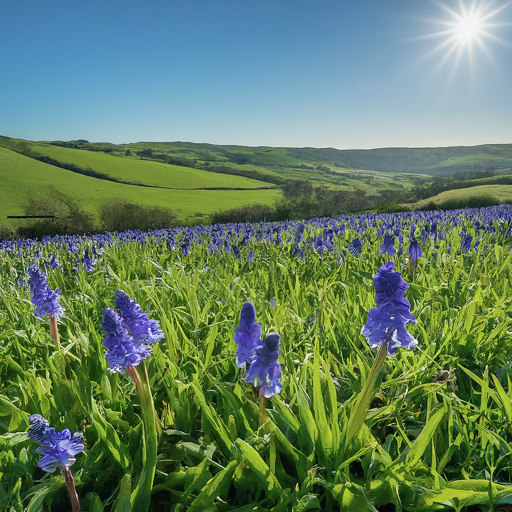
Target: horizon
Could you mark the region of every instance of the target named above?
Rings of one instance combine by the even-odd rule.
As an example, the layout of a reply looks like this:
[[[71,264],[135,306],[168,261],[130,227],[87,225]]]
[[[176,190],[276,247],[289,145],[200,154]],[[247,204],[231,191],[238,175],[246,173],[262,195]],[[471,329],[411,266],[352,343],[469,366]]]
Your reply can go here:
[[[37,140],[85,140],[125,144],[132,141],[186,141],[207,140],[206,144],[269,147],[360,149],[459,147],[512,143],[512,104],[508,87],[512,80],[512,2],[492,0],[431,0],[419,3],[398,0],[384,5],[378,0],[368,0],[364,4],[327,0],[319,6],[303,0],[283,0],[277,5],[268,0],[255,4],[246,1],[228,0],[217,6],[205,0],[187,2],[151,0],[141,9],[136,0],[102,2],[95,0],[79,6],[56,0],[44,5],[32,0],[20,4],[3,1],[2,10],[8,23],[0,35],[1,47],[15,49],[5,53],[0,102],[0,131],[10,137]]]
[[[275,146],[263,145],[241,144],[201,142],[178,140],[139,140],[131,142],[125,142],[115,143],[105,140],[90,140],[80,137],[73,139],[52,139],[54,140],[46,139],[35,140],[29,139],[24,139],[20,137],[13,137],[0,134],[0,136],[12,139],[26,140],[30,142],[40,143],[51,142],[69,142],[79,140],[86,140],[90,143],[101,144],[126,145],[144,143],[152,143],[159,144],[172,143],[195,144],[203,144],[217,146],[228,146],[258,148],[305,149],[309,148],[314,149],[332,149],[340,151],[369,151],[387,149],[426,149],[447,148],[468,147],[489,146],[512,145],[512,142],[498,143],[492,142],[477,144],[443,145],[437,146],[389,146],[366,148],[338,148],[330,146]]]

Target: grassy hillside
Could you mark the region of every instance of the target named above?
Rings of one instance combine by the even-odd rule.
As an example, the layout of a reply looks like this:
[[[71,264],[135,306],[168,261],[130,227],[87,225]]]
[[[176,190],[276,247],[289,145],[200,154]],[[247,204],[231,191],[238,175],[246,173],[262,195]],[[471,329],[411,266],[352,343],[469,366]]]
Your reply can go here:
[[[412,204],[406,205],[412,209],[419,209],[431,202],[438,204],[454,199],[458,200],[472,197],[491,196],[503,203],[512,203],[512,185],[480,185],[462,189],[449,190]],[[482,180],[474,180],[478,182]]]
[[[255,188],[274,186],[290,179],[308,179],[316,186],[324,185],[330,188],[354,191],[361,190],[370,195],[378,195],[383,189],[396,190],[407,189],[420,178],[414,175],[339,168],[289,156],[284,148],[253,148],[233,146],[217,146],[206,144],[178,143],[143,143],[115,145],[107,143],[91,143],[82,140],[66,142],[34,142],[0,137],[0,145],[24,153],[30,151],[47,156],[59,161],[87,167],[113,178],[155,186],[192,189],[199,188]],[[179,160],[180,166],[161,162],[167,158]],[[143,150],[151,152],[151,156],[141,154]]]
[[[0,223],[17,226],[20,221],[6,219],[6,215],[19,215],[23,213],[22,206],[28,194],[33,193],[40,194],[45,192],[46,187],[51,186],[64,193],[81,199],[86,210],[94,213],[101,201],[117,197],[140,204],[158,206],[172,209],[182,220],[197,213],[210,214],[216,211],[254,203],[272,204],[282,193],[278,190],[171,190],[120,184],[77,174],[18,154],[0,146]],[[107,155],[102,155],[108,158],[114,158]]]
[[[442,175],[448,176],[460,171],[474,169],[485,169],[491,167],[512,168],[512,144],[505,144],[451,147],[423,148],[387,148],[367,150],[340,150],[332,148],[282,148],[231,146],[217,146],[209,144],[200,144],[176,142],[164,143],[145,142],[141,143],[122,145],[123,148],[151,148],[190,158],[220,162],[250,163],[254,165],[292,167],[304,164],[314,166],[319,164],[337,168],[374,170],[389,173],[412,173]]]
[[[142,160],[137,157],[133,158],[77,149],[73,149],[41,143],[32,143],[24,141],[18,141],[10,144],[12,149],[18,149],[20,144],[24,147],[38,154],[45,155],[64,163],[72,163],[85,167],[89,167],[105,175],[131,182],[160,187],[180,189],[223,188],[231,188],[252,189],[262,187],[268,187],[269,183],[262,182],[239,176],[212,173],[197,169]]]

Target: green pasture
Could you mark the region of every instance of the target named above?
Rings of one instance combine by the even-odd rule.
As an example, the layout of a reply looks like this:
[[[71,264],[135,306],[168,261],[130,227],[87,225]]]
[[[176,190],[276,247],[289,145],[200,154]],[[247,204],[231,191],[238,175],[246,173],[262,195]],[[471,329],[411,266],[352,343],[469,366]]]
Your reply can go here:
[[[79,198],[87,211],[95,212],[101,202],[110,198],[121,198],[138,204],[168,208],[173,210],[181,220],[198,213],[207,215],[217,211],[254,203],[272,204],[282,193],[278,190],[173,190],[126,185],[81,175],[25,157],[0,146],[0,222],[15,226],[17,221],[8,222],[7,215],[23,215],[23,204],[29,194],[44,194],[46,187],[52,187],[66,194]],[[116,159],[107,155],[102,156],[108,159]],[[215,177],[220,175],[211,174]]]
[[[420,208],[431,202],[438,204],[453,199],[463,199],[471,197],[491,196],[502,203],[512,203],[512,185],[478,185],[478,186],[461,189],[456,189],[447,191],[406,206],[415,209]]]
[[[152,186],[182,189],[193,189],[219,187],[251,189],[270,185],[267,183],[258,181],[243,177],[209,172],[197,169],[154,162],[140,159],[136,157],[113,156],[106,153],[67,148],[37,143],[33,143],[29,146],[34,152],[48,156],[62,162],[71,163],[90,168],[112,177]]]
[[[101,324],[102,309],[112,305],[115,290],[122,289],[161,324],[166,339],[156,345],[147,365],[159,428],[157,469],[151,495],[150,512],[282,512],[295,511],[372,512],[390,510],[409,512],[459,511],[478,506],[485,511],[512,503],[512,334],[509,323],[512,316],[512,256],[509,237],[490,233],[480,238],[469,219],[448,230],[446,240],[424,240],[424,255],[415,271],[407,270],[407,251],[392,258],[410,286],[405,294],[419,323],[406,326],[419,343],[417,351],[399,349],[395,358],[387,358],[362,428],[351,445],[345,442],[346,426],[357,397],[369,375],[375,355],[360,332],[376,302],[372,276],[388,258],[378,254],[379,241],[375,230],[365,233],[363,253],[354,257],[345,249],[357,234],[350,229],[335,239],[335,250],[321,255],[307,250],[304,261],[292,255],[293,242],[275,243],[251,241],[241,248],[240,260],[224,251],[209,255],[206,236],[184,257],[179,246],[180,233],[174,233],[178,248],[154,239],[101,247],[95,271],[88,272],[78,263],[85,250],[98,243],[84,239],[77,254],[55,245],[41,246],[39,264],[53,253],[63,268],[48,271],[50,287],[61,289],[65,314],[59,325],[62,347],[57,350],[50,338],[48,322],[34,318],[27,288],[19,285],[34,257],[35,248],[0,252],[0,509],[10,512],[64,510],[68,502],[64,482],[59,473],[45,475],[36,466],[40,456],[26,434],[29,414],[41,414],[58,430],[65,428],[85,433],[86,448],[72,468],[83,510],[130,512],[130,494],[145,466],[141,409],[132,379],[125,374],[111,374],[107,369]],[[256,396],[235,363],[236,346],[233,337],[243,302],[253,301],[264,334],[274,331],[281,335],[282,392],[267,403],[267,424],[261,428]],[[481,242],[477,250],[461,254],[461,227]],[[306,246],[323,229],[306,229]],[[245,261],[250,251],[255,251],[254,261]]]

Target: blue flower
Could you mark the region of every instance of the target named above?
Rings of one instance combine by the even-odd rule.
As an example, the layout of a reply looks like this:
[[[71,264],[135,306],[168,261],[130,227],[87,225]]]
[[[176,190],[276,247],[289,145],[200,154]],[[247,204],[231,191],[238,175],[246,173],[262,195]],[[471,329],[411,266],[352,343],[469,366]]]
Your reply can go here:
[[[352,244],[348,246],[348,249],[351,254],[355,256],[356,255],[360,254],[362,251],[362,247],[363,245],[359,238],[355,238],[352,243]]]
[[[39,414],[34,414],[29,417],[29,424],[28,437],[33,439],[41,445],[36,451],[44,455],[37,465],[45,471],[52,473],[58,468],[65,470],[74,464],[76,455],[84,450],[84,443],[81,433],[76,433],[72,435],[69,429],[65,429],[60,432],[56,432],[54,428],[50,428],[47,420]]]
[[[389,256],[393,256],[395,255],[397,251],[394,245],[395,241],[394,237],[387,233],[384,236],[384,240],[380,247],[379,246],[380,251],[379,255],[383,255],[387,252]]]
[[[409,264],[411,268],[416,269],[418,264],[419,258],[423,257],[422,256],[422,250],[419,243],[416,239],[412,238],[410,241],[410,244],[408,248]]]
[[[472,236],[469,234],[466,234],[461,242],[461,248],[463,253],[466,254],[471,248],[472,240]]]
[[[85,266],[87,272],[93,271],[95,267],[96,262],[89,254],[88,250],[86,248],[85,253],[85,254],[81,261]]]
[[[384,342],[388,343],[387,347],[388,355],[396,355],[397,346],[408,349],[417,345],[417,340],[406,331],[405,325],[418,321],[410,311],[410,304],[404,295],[409,286],[399,272],[394,272],[394,262],[388,261],[374,277],[374,285],[376,293],[376,301],[378,305],[369,311],[368,320],[360,333],[366,337],[370,348],[378,347]]]
[[[134,338],[129,334],[122,317],[112,308],[106,308],[103,312],[103,321],[101,326],[106,335],[103,344],[108,350],[105,357],[109,363],[109,370],[115,373],[122,373],[130,367],[139,365],[141,361],[149,357],[152,351],[151,347],[141,342],[135,342]]]
[[[236,363],[237,367],[245,369],[247,363],[252,364],[256,358],[254,351],[262,346],[261,337],[262,330],[260,325],[256,320],[256,314],[254,305],[250,302],[245,302],[242,307],[239,324],[235,329],[235,333],[234,340],[237,344]]]
[[[147,314],[143,313],[141,307],[122,290],[115,291],[115,298],[114,302],[116,309],[121,317],[128,332],[133,338],[135,342],[140,342],[153,345],[157,342],[162,340],[164,336],[157,321],[153,319],[149,319]]]
[[[245,377],[245,381],[251,383],[260,389],[258,394],[267,398],[271,398],[277,394],[282,390],[282,386],[279,381],[281,374],[281,367],[278,358],[280,354],[280,336],[276,333],[269,333],[263,341],[263,346],[255,350],[256,356]]]
[[[60,294],[60,289],[58,288],[54,291],[49,288],[45,273],[42,272],[37,265],[32,265],[28,268],[29,278],[28,282],[32,296],[32,303],[37,307],[33,310],[37,317],[43,317],[48,315],[54,317],[59,318],[63,315],[63,310],[61,306],[59,306]]]

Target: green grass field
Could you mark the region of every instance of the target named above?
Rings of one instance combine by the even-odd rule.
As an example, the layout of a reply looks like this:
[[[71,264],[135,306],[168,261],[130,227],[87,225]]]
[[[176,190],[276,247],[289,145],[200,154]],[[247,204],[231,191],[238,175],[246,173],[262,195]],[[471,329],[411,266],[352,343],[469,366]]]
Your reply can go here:
[[[20,215],[24,212],[22,206],[28,194],[43,194],[46,187],[51,186],[64,193],[81,199],[83,206],[87,211],[95,212],[101,201],[119,197],[139,204],[171,208],[181,220],[198,212],[205,214],[253,203],[272,204],[282,193],[278,190],[171,190],[120,184],[81,175],[34,160],[0,146],[0,222],[15,227],[19,221],[6,219],[6,215]],[[220,174],[221,178],[229,178],[244,179]],[[101,155],[105,158],[115,159],[107,155]],[[211,173],[215,179],[220,175]],[[90,155],[96,156],[95,152]]]
[[[71,510],[61,465],[70,464],[83,512],[508,512],[512,499],[512,306],[510,232],[512,206],[475,211],[433,212],[321,220],[215,229],[165,230],[144,234],[68,238],[23,246],[17,242],[0,244],[0,512],[58,512]],[[258,386],[278,378],[282,387],[272,398],[259,400],[246,370],[236,366],[235,328],[259,339],[258,329],[239,320],[244,302],[252,301],[263,337],[272,332],[280,334],[279,372],[266,370]],[[76,451],[76,461],[62,458],[55,472],[45,473],[37,447],[46,440],[26,434],[33,414],[42,415],[58,433],[64,429],[84,435],[84,449]],[[117,374],[105,357],[114,340],[129,352],[136,328],[147,325],[142,312],[158,322],[164,335],[143,363]],[[41,294],[31,295],[29,264],[46,270],[50,289],[59,288],[65,314],[59,319],[60,345],[52,341],[49,318],[36,318],[32,301],[40,304]],[[361,331],[365,323],[375,336],[370,344],[406,343],[404,328],[417,340],[417,349],[399,347],[393,357],[372,348]],[[414,269],[407,251],[412,224],[418,235],[435,224],[437,236],[420,240],[423,255]],[[380,254],[383,223],[404,237],[395,241],[396,255]],[[141,305],[135,320],[129,320],[125,307],[113,303],[118,289]],[[117,331],[104,322],[105,309],[115,306],[124,319]],[[355,255],[346,249],[357,236],[363,243],[361,254]],[[387,267],[371,278],[390,259],[409,286]],[[314,241],[330,238],[334,247],[320,251]],[[80,262],[95,247],[94,269]],[[295,240],[304,251],[303,258],[294,251]],[[57,449],[66,454],[70,444],[62,443]],[[61,266],[44,265],[55,257]],[[380,306],[379,321],[373,309],[378,301]],[[262,362],[253,359],[249,372]]]
[[[438,204],[442,203],[448,200],[457,199],[463,199],[472,197],[491,196],[503,203],[512,203],[512,185],[482,185],[461,189],[450,190],[406,206],[412,209],[420,208],[431,202]]]
[[[197,169],[142,160],[137,157],[126,157],[114,156],[101,152],[96,152],[76,149],[72,149],[39,143],[33,143],[29,146],[34,152],[51,157],[56,160],[67,163],[72,163],[85,167],[89,167],[94,170],[115,178],[119,178],[131,182],[160,187],[182,189],[193,189],[219,187],[234,188],[244,188],[249,189],[267,186],[270,184],[242,177],[208,172]]]

